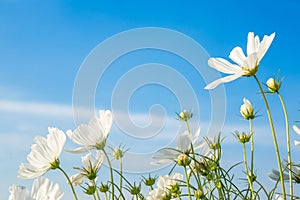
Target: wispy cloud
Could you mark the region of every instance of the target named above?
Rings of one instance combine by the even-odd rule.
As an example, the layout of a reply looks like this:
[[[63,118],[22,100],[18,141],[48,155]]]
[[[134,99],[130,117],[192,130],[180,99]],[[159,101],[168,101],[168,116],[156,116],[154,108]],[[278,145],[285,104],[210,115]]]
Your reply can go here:
[[[58,116],[71,117],[73,114],[72,107],[68,105],[59,104],[51,103],[30,102],[14,101],[4,100],[0,100],[0,110],[8,112],[19,113],[32,115],[47,116]]]

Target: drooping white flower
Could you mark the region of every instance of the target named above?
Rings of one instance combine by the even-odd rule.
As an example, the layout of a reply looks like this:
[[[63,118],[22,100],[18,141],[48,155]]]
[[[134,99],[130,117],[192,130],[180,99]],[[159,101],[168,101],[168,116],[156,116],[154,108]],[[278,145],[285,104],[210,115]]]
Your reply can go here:
[[[295,125],[294,124],[293,128],[296,133],[300,135],[300,129]],[[300,141],[294,140],[294,145],[299,145],[300,143]]]
[[[59,165],[59,157],[61,153],[65,143],[66,139],[65,133],[57,128],[50,128],[49,126],[48,131],[49,133],[46,138],[41,136],[36,136],[34,139],[35,144],[31,145],[31,151],[27,157],[28,163],[22,163],[19,168],[18,177],[22,179],[30,179],[35,178],[42,175],[48,171],[48,170],[57,168]]]
[[[110,132],[110,131],[112,124],[112,120],[113,120],[111,111],[107,110],[100,110],[99,112],[100,116],[99,118],[95,116],[90,120],[88,124],[83,124],[79,126],[72,132],[71,130],[67,131],[67,134],[70,139],[75,143],[82,146],[78,148],[73,150],[65,150],[72,153],[82,153],[92,149],[102,150],[105,147],[107,138]]]
[[[40,177],[36,179],[35,179],[32,186],[31,195],[28,189],[22,186],[18,186],[14,185],[9,188],[10,196],[9,195],[9,200],[57,200],[61,199],[64,193],[62,191],[59,187],[58,184],[53,185],[53,183],[48,179],[44,177]]]
[[[96,151],[96,154],[94,159],[92,159],[92,153],[88,153],[87,155],[82,157],[82,168],[74,168],[80,171],[78,172],[80,173],[75,174],[70,177],[70,179],[73,185],[78,185],[82,184],[84,179],[86,178],[90,180],[95,180],[97,176],[97,172],[98,172],[104,160],[103,154],[99,151]]]
[[[170,187],[177,184],[183,179],[183,175],[179,173],[175,173],[171,176],[168,175],[164,176],[160,176],[157,181],[157,187],[152,190],[149,193],[149,197],[148,195],[147,200],[157,200],[161,199],[167,195],[168,195]]]
[[[242,106],[241,104],[240,111],[241,115],[245,118],[244,119],[248,120],[250,119],[254,119],[255,116],[254,109],[251,103],[248,99],[244,98],[243,100],[244,104]]]
[[[234,80],[242,76],[252,76],[256,74],[259,65],[261,60],[267,51],[271,44],[275,36],[275,32],[269,36],[264,36],[261,42],[258,36],[254,36],[254,32],[248,32],[247,53],[247,57],[244,53],[240,46],[236,47],[231,51],[229,56],[231,60],[237,64],[233,64],[226,60],[222,58],[210,58],[207,63],[213,68],[221,72],[226,74],[230,74],[229,76],[223,77],[214,81],[206,86],[205,89],[213,89],[219,85],[219,84],[229,82]]]
[[[186,131],[183,133],[178,135],[177,140],[177,145],[176,149],[168,148],[163,148],[157,151],[156,155],[152,157],[157,161],[152,164],[154,164],[159,165],[168,163],[172,161],[173,161],[177,162],[178,156],[183,153],[192,153],[191,150],[191,144],[193,144],[193,148],[194,150],[198,149],[202,146],[203,142],[197,143],[196,142],[199,136],[200,132],[200,128],[199,128],[196,133],[193,137]]]

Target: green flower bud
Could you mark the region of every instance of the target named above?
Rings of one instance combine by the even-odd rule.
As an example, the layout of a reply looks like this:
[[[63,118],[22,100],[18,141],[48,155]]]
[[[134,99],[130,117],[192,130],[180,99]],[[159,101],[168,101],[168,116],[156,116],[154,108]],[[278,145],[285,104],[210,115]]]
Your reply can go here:
[[[103,184],[103,182],[99,188],[100,192],[105,193],[109,191],[109,186],[107,184]]]
[[[169,189],[169,193],[170,192],[172,197],[176,198],[180,196],[181,192],[180,188],[178,184],[171,185],[171,188]]]
[[[138,195],[141,191],[141,186],[139,185],[140,186],[135,186],[135,185],[130,189],[130,193],[133,195]]]
[[[162,200],[171,200],[171,196],[172,197],[170,193],[166,193],[162,198]]]
[[[242,134],[239,134],[239,133],[237,130],[234,135],[237,139],[238,141],[239,142],[244,144],[245,143],[249,142],[251,138],[252,134],[247,135],[246,133],[242,132]]]
[[[123,151],[119,148],[115,148],[113,153],[113,157],[118,160],[122,158],[123,156]]]
[[[190,113],[186,110],[184,110],[178,115],[180,120],[183,121],[187,121],[192,118],[192,113]]]
[[[188,166],[190,164],[191,160],[189,158],[186,154],[180,154],[178,157],[177,165],[178,164],[180,166]]]
[[[266,83],[267,87],[268,85],[268,90],[272,93],[278,92],[281,86],[281,83],[276,81],[274,78],[269,78]]]
[[[96,186],[87,186],[89,187],[85,188],[85,193],[89,195],[93,195],[94,194],[96,190]]]
[[[199,189],[194,192],[194,197],[198,200],[202,199],[204,196],[204,194],[202,190]]]
[[[150,177],[150,173],[148,178],[143,177],[143,181],[146,186],[153,186],[155,184],[156,178]]]

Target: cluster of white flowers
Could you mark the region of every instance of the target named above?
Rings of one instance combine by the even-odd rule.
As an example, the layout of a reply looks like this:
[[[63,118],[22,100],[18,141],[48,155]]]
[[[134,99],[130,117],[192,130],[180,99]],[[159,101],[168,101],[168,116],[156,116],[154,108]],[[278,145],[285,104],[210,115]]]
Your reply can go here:
[[[36,178],[33,184],[31,194],[25,187],[13,185],[9,189],[10,195],[9,199],[12,200],[46,200],[44,199],[55,200],[59,199],[64,195],[56,183],[53,187],[51,181],[41,176],[51,169],[61,169],[60,164],[59,157],[64,147],[66,141],[66,137],[65,133],[57,128],[48,128],[48,133],[47,137],[37,136],[34,139],[35,144],[31,145],[31,151],[27,157],[28,163],[22,163],[19,168],[18,177],[22,179],[31,179]],[[67,134],[72,141],[82,146],[73,150],[65,150],[74,153],[81,153],[92,149],[101,150],[104,148],[109,133],[112,125],[112,113],[108,110],[99,110],[100,118],[96,117],[96,116],[91,119],[88,125],[81,125],[73,131],[68,130]],[[93,161],[91,152],[82,158],[83,169],[78,169],[79,172],[71,177],[71,181],[73,185],[81,184],[85,178],[90,179],[89,175],[93,174],[95,177],[104,160],[104,156],[98,150]]]
[[[10,200],[57,200],[61,199],[64,193],[62,191],[57,184],[53,185],[53,183],[48,179],[42,176],[34,180],[31,192],[26,188],[22,186],[14,185],[12,185],[9,189],[10,194],[9,199]]]
[[[175,173],[171,176],[167,176],[169,175],[164,176],[160,176],[157,181],[157,187],[152,190],[149,193],[149,197],[148,195],[147,200],[158,200],[163,199],[167,194],[168,196],[169,191],[171,188],[171,186],[173,186],[177,184],[183,179],[183,175],[179,173]]]

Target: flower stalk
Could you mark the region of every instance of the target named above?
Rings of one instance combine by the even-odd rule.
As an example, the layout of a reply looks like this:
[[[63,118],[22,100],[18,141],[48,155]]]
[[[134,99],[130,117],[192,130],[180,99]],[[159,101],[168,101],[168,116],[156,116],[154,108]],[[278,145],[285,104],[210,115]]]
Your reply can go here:
[[[253,126],[252,119],[249,119],[249,126],[251,138],[251,169],[250,167],[251,171],[251,176],[255,175],[254,174],[254,139],[253,130]]]
[[[247,178],[249,186],[251,191],[250,195],[251,199],[254,198],[255,194],[254,196],[254,191],[252,181],[252,174],[251,172],[251,176],[248,169],[247,158],[246,147],[245,143],[242,143],[243,149],[243,153],[244,165]]]
[[[60,167],[58,165],[57,169],[58,169],[63,173],[67,180],[71,188],[74,199],[74,200],[78,200],[77,196],[72,183],[69,177],[65,171]]]
[[[278,146],[277,137],[276,135],[274,126],[271,113],[270,110],[268,102],[266,98],[266,96],[262,88],[261,84],[258,79],[256,75],[254,75],[254,77],[259,87],[261,93],[264,100],[264,101],[266,108],[269,121],[269,124],[271,129],[273,140],[274,145],[277,158],[277,163],[279,170],[280,179],[282,191],[283,196],[284,200],[286,200],[286,194],[284,182],[283,172],[281,162],[280,154]]]
[[[293,177],[292,170],[292,165],[291,151],[290,136],[289,123],[288,119],[288,115],[284,101],[278,90],[277,92],[278,96],[280,100],[283,110],[285,118],[286,132],[287,149],[288,159],[288,166],[287,166],[289,170],[289,184],[290,194],[293,198],[293,184],[292,175]]]
[[[111,163],[108,155],[104,149],[102,150],[105,155],[106,156],[109,167],[110,173],[110,179],[112,187],[112,200],[114,200],[115,196],[114,189],[114,184],[113,171]]]

